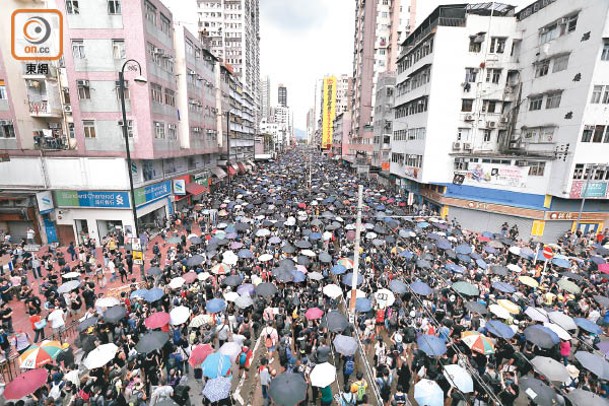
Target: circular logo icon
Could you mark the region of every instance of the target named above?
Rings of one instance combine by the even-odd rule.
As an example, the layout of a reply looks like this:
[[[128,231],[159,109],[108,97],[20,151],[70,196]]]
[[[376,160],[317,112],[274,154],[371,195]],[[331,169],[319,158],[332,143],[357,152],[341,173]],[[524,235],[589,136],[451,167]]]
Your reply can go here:
[[[46,42],[50,37],[51,33],[51,25],[44,17],[35,16],[28,19],[25,23],[23,27],[23,31],[24,37],[29,43],[36,45],[42,44]]]

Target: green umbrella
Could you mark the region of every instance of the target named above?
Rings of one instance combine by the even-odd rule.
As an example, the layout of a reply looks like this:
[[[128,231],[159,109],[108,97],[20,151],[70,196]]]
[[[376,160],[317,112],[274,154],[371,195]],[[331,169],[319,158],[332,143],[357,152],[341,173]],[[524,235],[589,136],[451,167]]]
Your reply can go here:
[[[453,290],[464,295],[469,296],[478,296],[479,294],[479,290],[476,286],[472,284],[467,282],[460,281],[455,283],[452,286]]]
[[[573,282],[567,279],[562,279],[558,281],[558,286],[562,289],[570,293],[577,294],[581,293],[581,288],[578,286]]]

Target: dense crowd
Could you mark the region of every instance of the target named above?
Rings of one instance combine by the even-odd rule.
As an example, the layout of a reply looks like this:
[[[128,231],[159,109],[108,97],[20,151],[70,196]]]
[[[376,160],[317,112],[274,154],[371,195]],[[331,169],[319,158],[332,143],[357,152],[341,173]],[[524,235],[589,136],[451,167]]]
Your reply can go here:
[[[502,224],[493,232],[471,232],[461,228],[457,219],[442,219],[425,205],[407,206],[405,198],[354,176],[338,162],[315,155],[309,176],[305,151],[298,150],[285,154],[278,162],[263,164],[253,173],[232,178],[193,206],[173,215],[158,239],[144,233],[140,242],[153,253],[141,273],[130,252],[130,236],[117,229],[95,247],[95,241],[68,247],[64,259],[61,250],[31,255],[9,241],[1,248],[13,263],[0,284],[2,330],[0,344],[6,358],[16,349],[26,364],[28,390],[18,391],[19,377],[5,387],[5,398],[16,404],[123,406],[189,404],[194,386],[201,385],[204,404],[229,405],[236,380],[249,377],[260,387],[260,403],[281,405],[312,404],[458,405],[513,404],[519,400],[536,404],[609,404],[609,363],[603,359],[609,348],[604,337],[609,320],[607,283],[609,230],[589,235],[568,232],[553,246],[556,254],[545,267],[539,243],[519,240],[517,227]],[[47,358],[26,363],[33,349],[28,332],[12,332],[10,303],[14,296],[25,302],[36,343],[51,334],[57,339],[69,320],[76,320],[80,334],[75,343],[81,363],[74,362],[73,345],[62,346]],[[357,280],[354,274],[357,186],[363,184],[364,196]],[[356,284],[356,318],[348,320],[352,285]],[[113,297],[105,287],[108,280],[125,284]],[[38,290],[31,289],[31,278],[40,278]],[[46,353],[44,343],[33,350]]]

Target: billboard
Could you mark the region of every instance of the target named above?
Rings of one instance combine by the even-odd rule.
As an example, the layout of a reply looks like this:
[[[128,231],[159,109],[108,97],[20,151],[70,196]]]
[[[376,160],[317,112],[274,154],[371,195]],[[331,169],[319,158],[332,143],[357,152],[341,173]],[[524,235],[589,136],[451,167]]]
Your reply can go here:
[[[336,109],[336,77],[334,76],[324,77],[323,84],[323,93],[322,116],[322,149],[329,149],[332,147],[333,137],[333,121],[335,117]]]
[[[526,187],[528,178],[529,166],[500,165],[487,163],[470,163],[470,167],[465,176],[463,184],[475,186],[483,186],[487,185],[504,186],[522,188]]]

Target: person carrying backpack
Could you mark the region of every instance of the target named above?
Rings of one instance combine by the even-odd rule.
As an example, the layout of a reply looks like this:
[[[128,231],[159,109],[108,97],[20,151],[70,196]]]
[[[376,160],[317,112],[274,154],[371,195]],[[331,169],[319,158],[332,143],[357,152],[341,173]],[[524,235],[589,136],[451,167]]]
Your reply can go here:
[[[247,346],[243,346],[241,352],[238,357],[238,360],[240,375],[242,370],[243,371],[243,375],[246,376],[248,372],[251,365],[252,360],[253,356],[253,352]]]
[[[344,389],[347,393],[349,390],[349,379],[350,377],[353,373],[355,369],[355,362],[353,358],[353,356],[346,356],[345,359],[343,367],[343,375]]]
[[[356,376],[357,380],[351,385],[351,392],[356,393],[357,397],[357,404],[361,404],[365,403],[366,397],[366,393],[368,385],[366,381],[363,377],[363,372],[358,372]]]

